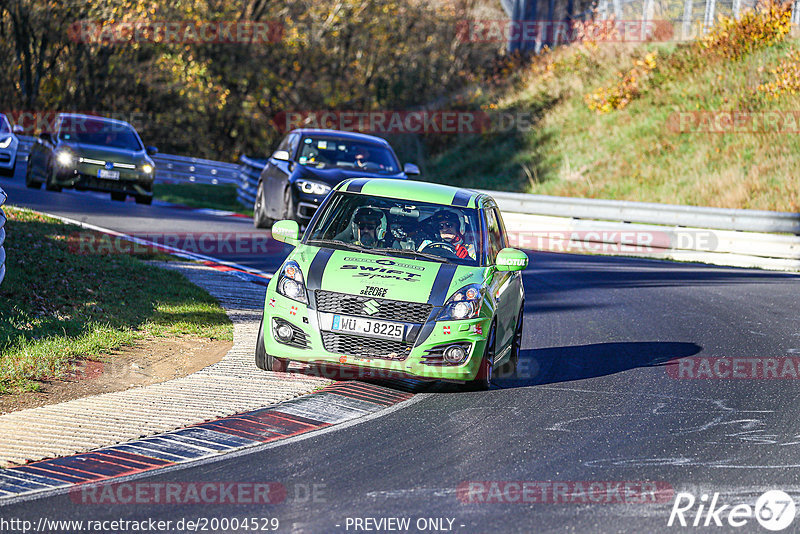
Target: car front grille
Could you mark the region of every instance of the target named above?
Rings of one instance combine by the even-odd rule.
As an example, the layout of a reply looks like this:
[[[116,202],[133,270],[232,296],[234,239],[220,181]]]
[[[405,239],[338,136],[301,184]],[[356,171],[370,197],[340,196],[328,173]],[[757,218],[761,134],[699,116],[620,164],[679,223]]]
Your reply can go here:
[[[324,349],[329,352],[362,358],[393,360],[406,360],[412,348],[412,344],[389,340],[323,331],[322,334]]]
[[[399,301],[360,296],[328,291],[316,290],[315,294],[316,304],[318,312],[326,312],[354,316],[367,317],[373,319],[397,321],[420,324],[426,322],[433,307],[431,304]],[[371,315],[365,311],[365,304],[371,301],[377,302],[376,311]]]
[[[124,192],[134,191],[133,184],[136,182],[131,182],[125,181],[100,179],[86,175],[82,175],[78,185],[86,188],[107,191],[126,191]]]

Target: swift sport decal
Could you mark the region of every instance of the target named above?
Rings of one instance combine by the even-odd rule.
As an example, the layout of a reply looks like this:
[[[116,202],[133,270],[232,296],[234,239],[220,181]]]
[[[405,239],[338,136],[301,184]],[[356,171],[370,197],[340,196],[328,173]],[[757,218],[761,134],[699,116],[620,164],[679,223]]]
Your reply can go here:
[[[397,280],[409,282],[419,282],[421,275],[418,273],[410,273],[402,270],[377,266],[344,264],[339,268],[343,270],[350,270],[355,271],[352,276],[369,279],[384,279]]]

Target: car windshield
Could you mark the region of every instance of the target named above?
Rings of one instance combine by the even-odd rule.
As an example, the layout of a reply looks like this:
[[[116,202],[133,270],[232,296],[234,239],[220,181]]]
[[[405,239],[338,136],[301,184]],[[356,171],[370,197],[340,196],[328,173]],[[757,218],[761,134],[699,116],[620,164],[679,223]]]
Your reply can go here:
[[[75,117],[66,117],[62,120],[59,130],[59,139],[65,141],[139,151],[143,149],[141,142],[132,127],[124,123],[91,118]]]
[[[479,213],[477,209],[387,198],[337,191],[333,195],[314,224],[305,234],[305,243],[329,246],[333,248],[357,248],[365,251],[401,257],[443,261],[473,266],[479,266],[483,257]]]
[[[302,165],[319,169],[330,169],[334,168],[366,171],[378,173],[399,173],[399,165],[391,151],[387,148],[379,145],[346,139],[314,136],[316,137],[306,137],[302,140],[297,161]]]
[[[6,116],[4,115],[0,115],[0,133],[7,133],[11,132],[11,127],[9,122]]]

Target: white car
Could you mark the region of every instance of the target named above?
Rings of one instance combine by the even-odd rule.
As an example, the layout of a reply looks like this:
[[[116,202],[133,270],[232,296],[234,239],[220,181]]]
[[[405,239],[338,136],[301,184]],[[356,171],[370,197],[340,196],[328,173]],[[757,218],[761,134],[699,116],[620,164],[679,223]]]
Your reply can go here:
[[[19,141],[15,134],[21,132],[22,128],[18,126],[11,127],[10,123],[4,114],[0,114],[0,176],[14,177],[17,160],[17,153]]]

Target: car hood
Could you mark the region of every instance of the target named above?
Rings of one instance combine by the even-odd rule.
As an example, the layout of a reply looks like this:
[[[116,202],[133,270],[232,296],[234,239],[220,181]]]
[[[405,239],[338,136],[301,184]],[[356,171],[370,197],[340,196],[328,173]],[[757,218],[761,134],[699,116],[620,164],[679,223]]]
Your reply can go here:
[[[305,179],[318,181],[326,184],[332,187],[347,179],[364,177],[369,178],[383,178],[406,179],[406,175],[402,172],[394,173],[383,173],[365,172],[360,170],[340,169],[336,168],[328,169],[316,169],[297,164],[292,176],[292,180]]]
[[[127,149],[120,149],[99,145],[95,145],[80,143],[61,143],[65,146],[69,147],[82,157],[107,161],[112,161],[118,163],[124,163],[137,164],[146,161],[146,155],[144,150],[138,151]]]
[[[486,268],[417,260],[404,257],[394,257],[341,250],[326,249],[300,244],[290,257],[301,265],[309,290],[321,289],[328,291],[387,299],[432,304],[440,307],[453,292],[470,283],[483,283]]]

